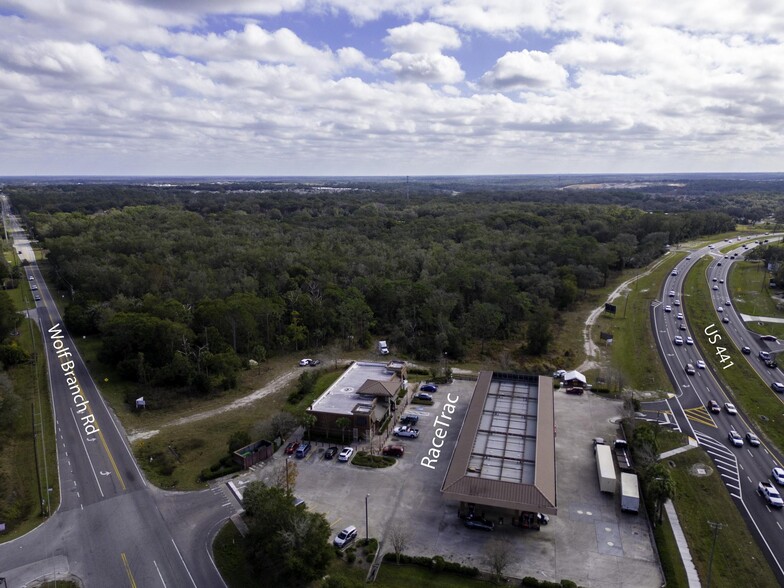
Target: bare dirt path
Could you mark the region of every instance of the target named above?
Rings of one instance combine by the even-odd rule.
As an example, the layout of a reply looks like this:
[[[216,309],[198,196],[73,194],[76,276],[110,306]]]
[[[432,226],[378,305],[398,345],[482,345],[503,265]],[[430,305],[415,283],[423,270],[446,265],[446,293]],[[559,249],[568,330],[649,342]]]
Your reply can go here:
[[[178,426],[209,418],[227,412],[245,407],[269,395],[279,391],[296,379],[301,374],[301,369],[292,369],[276,377],[264,386],[243,397],[223,406],[212,409],[199,413],[176,419],[166,425],[167,427]],[[136,430],[128,434],[128,438],[131,443],[137,440],[151,438],[159,433],[161,429],[154,429],[152,430]]]

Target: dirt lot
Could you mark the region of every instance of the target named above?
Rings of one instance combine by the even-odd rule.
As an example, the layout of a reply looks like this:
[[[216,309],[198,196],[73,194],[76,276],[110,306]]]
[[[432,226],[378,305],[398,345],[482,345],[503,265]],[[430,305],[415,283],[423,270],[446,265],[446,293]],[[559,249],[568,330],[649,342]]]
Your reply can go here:
[[[620,513],[619,499],[599,492],[591,441],[593,436],[614,437],[616,426],[609,420],[620,414],[620,403],[590,394],[578,397],[556,392],[558,513],[541,531],[523,530],[504,524],[489,532],[465,529],[457,515],[457,504],[442,501],[440,490],[473,389],[474,382],[456,381],[434,393],[435,406],[411,408],[420,414],[418,439],[403,439],[406,454],[395,466],[377,471],[323,459],[326,447],[317,445],[306,459],[298,461],[297,496],[305,500],[309,507],[326,515],[335,532],[353,523],[358,529],[360,538],[365,536],[365,502],[367,497],[368,533],[382,541],[385,552],[393,549],[383,538],[393,521],[404,524],[411,535],[406,553],[425,555],[441,555],[447,559],[487,569],[483,562],[486,545],[495,538],[512,543],[515,558],[505,574],[518,578],[530,575],[549,580],[571,579],[584,586],[619,587],[659,587],[662,581],[645,518]],[[454,429],[449,431],[442,454],[433,469],[420,465],[433,439],[433,421],[440,412],[447,393],[459,397]],[[264,478],[269,463],[244,476],[244,480]],[[279,462],[285,458],[280,451],[273,459]],[[488,518],[497,514],[487,509]]]

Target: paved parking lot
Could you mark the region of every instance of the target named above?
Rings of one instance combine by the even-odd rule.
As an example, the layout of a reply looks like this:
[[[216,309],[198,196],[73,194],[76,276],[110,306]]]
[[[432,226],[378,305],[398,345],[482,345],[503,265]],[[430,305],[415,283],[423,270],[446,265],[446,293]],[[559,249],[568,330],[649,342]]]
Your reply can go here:
[[[405,446],[405,456],[393,467],[374,470],[322,459],[326,446],[316,444],[307,459],[298,460],[297,496],[305,500],[309,508],[325,514],[335,532],[348,525],[356,525],[362,538],[365,534],[365,500],[367,495],[369,534],[382,540],[392,522],[404,523],[411,537],[405,552],[420,555],[441,555],[447,559],[483,568],[483,552],[487,543],[495,538],[512,543],[515,555],[514,562],[507,570],[507,575],[521,578],[527,575],[553,580],[568,578],[584,586],[621,587],[659,587],[662,581],[644,517],[620,513],[618,498],[600,494],[591,444],[592,437],[614,438],[616,429],[609,419],[620,415],[621,403],[591,395],[569,396],[557,391],[555,404],[557,428],[556,449],[559,516],[550,517],[550,524],[537,531],[519,529],[508,524],[499,526],[492,532],[465,529],[457,515],[457,504],[443,502],[440,490],[474,386],[472,381],[456,381],[434,393],[435,406],[429,407],[411,406],[405,411],[419,413],[419,439],[395,440]],[[439,415],[448,393],[459,398],[453,424],[434,470],[419,463],[432,446],[434,418]],[[242,478],[262,478],[267,464]],[[285,459],[280,450],[273,460]],[[497,514],[487,509],[488,519]],[[384,549],[391,552],[392,544],[385,544]]]

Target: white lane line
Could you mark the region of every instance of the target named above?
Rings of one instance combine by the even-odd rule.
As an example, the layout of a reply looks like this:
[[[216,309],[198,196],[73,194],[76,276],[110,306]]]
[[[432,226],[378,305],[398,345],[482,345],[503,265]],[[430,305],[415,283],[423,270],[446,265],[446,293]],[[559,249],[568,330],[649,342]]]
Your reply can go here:
[[[173,544],[178,555],[194,587],[195,588],[197,588],[197,586],[178,548],[172,537],[172,544]]]
[[[742,500],[741,496],[736,494],[730,493],[731,496],[740,500]]]
[[[776,523],[780,530],[784,530],[781,525],[777,520]]]
[[[100,492],[102,498],[105,497],[103,492],[93,464],[81,434],[81,432],[79,432],[78,436],[82,444],[89,463]],[[70,409],[70,412],[74,421],[74,422],[78,432],[79,430],[79,425],[76,419],[73,409]]]
[[[749,483],[753,484],[753,481],[752,480],[748,475],[747,478],[749,482]]]
[[[165,588],[167,586],[163,578],[159,568],[156,561],[154,559],[153,562],[159,575],[161,581],[164,587]]]

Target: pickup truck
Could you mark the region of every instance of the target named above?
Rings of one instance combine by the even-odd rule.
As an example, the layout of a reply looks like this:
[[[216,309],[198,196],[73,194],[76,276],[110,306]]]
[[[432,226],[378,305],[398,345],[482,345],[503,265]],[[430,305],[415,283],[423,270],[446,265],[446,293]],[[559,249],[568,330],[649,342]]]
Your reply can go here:
[[[613,446],[617,463],[621,472],[629,472],[633,471],[630,452],[627,442],[621,439],[615,439]]]
[[[757,490],[757,493],[761,495],[769,506],[776,508],[780,508],[784,507],[784,502],[780,494],[771,481],[764,481],[759,483]]]
[[[417,438],[419,434],[419,429],[413,428],[409,426],[396,426],[393,430],[393,436],[400,437]]]

